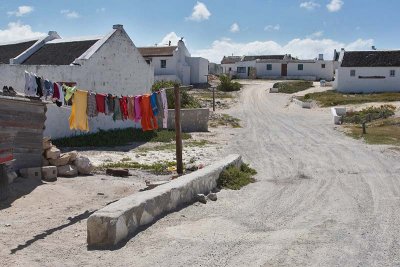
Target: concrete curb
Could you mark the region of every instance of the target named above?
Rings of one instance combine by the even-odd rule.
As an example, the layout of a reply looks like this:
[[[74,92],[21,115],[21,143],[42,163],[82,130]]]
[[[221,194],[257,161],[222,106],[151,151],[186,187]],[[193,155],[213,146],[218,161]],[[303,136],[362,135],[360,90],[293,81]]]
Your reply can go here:
[[[120,242],[136,232],[139,227],[147,225],[155,221],[161,216],[175,210],[183,205],[193,203],[198,193],[206,194],[217,186],[217,180],[221,172],[227,167],[231,165],[239,166],[242,163],[240,155],[229,155],[229,156],[205,168],[181,177],[151,190],[137,193],[122,199],[96,212],[89,217],[87,221],[87,241],[89,246],[98,248],[111,247],[116,245]]]
[[[346,108],[344,107],[332,107],[331,110],[332,115],[334,120],[334,124],[338,125],[342,123],[342,116],[346,115]]]
[[[302,107],[302,108],[311,109],[312,107],[312,102],[304,102],[296,98],[293,98],[293,102]]]

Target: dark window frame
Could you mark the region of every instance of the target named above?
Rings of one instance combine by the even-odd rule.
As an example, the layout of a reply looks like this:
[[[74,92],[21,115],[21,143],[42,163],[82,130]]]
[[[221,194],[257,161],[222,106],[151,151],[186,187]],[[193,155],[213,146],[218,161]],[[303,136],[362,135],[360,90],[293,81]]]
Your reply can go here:
[[[390,77],[395,77],[396,75],[396,70],[390,70]]]
[[[356,70],[355,69],[351,69],[350,72],[350,77],[355,77],[356,75]]]
[[[272,64],[267,64],[266,67],[267,71],[272,71]]]
[[[304,64],[298,64],[298,71],[303,71],[304,69]]]
[[[321,64],[321,68],[324,69],[326,68],[326,64]]]
[[[247,71],[246,67],[237,67],[237,73],[243,73],[241,74],[245,73],[243,74],[247,73]]]
[[[167,66],[167,60],[160,60],[160,67],[162,68],[166,68]]]

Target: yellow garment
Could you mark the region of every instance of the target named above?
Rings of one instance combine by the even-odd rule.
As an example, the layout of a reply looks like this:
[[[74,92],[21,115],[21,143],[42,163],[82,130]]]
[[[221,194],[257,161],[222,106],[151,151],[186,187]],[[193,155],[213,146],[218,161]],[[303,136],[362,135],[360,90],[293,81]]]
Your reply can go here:
[[[69,118],[69,123],[71,131],[73,129],[85,131],[89,131],[88,119],[87,114],[87,104],[88,92],[86,91],[76,90],[75,94],[73,96],[71,114]]]

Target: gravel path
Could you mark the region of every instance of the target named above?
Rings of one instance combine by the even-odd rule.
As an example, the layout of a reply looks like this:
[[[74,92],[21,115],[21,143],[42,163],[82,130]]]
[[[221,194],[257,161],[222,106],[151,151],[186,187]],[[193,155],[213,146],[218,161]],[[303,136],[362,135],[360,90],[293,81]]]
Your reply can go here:
[[[244,129],[224,129],[216,130],[230,141],[224,153],[240,153],[246,161],[258,170],[257,182],[239,191],[220,191],[217,202],[192,205],[178,212],[166,216],[128,241],[122,248],[111,251],[87,251],[84,237],[77,237],[73,243],[48,237],[21,251],[5,257],[9,265],[50,266],[264,266],[385,266],[400,265],[400,153],[382,146],[371,146],[346,137],[334,128],[329,109],[305,110],[293,104],[287,106],[290,95],[270,94],[264,89],[271,87],[271,83],[264,81],[247,81],[241,96],[239,105],[229,111],[234,116],[241,118]]]

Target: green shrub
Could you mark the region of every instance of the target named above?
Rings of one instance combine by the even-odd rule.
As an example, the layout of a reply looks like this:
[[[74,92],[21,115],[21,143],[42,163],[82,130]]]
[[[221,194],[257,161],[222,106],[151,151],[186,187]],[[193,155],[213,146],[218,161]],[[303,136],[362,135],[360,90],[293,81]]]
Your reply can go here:
[[[189,94],[187,89],[180,89],[181,107],[182,108],[200,108],[201,106],[200,102],[195,98]],[[169,88],[174,87],[175,84],[179,84],[179,83],[172,81],[158,81],[153,84],[152,88],[152,92],[154,92],[159,90],[163,88]],[[175,101],[174,90],[167,90],[166,92],[168,104],[168,108],[170,109],[174,109],[175,107]]]
[[[351,111],[347,112],[345,116],[343,116],[343,122],[346,123],[352,123],[359,124],[365,122],[369,122],[380,119],[385,119],[395,114],[396,107],[392,105],[382,105],[379,107],[371,107],[365,108],[360,111]]]
[[[235,166],[230,166],[223,171],[222,172],[219,177],[217,181],[217,185],[221,188],[225,188],[234,190],[238,190],[247,185],[250,183],[256,182],[254,181],[256,180],[252,177],[257,173],[254,169],[250,168],[248,164],[242,164],[239,168]]]
[[[226,92],[239,91],[241,88],[242,87],[240,83],[236,82],[233,82],[229,76],[225,75],[222,75],[219,77],[221,84],[217,86],[217,90],[223,91]]]
[[[280,93],[284,93],[291,94],[301,91],[303,91],[312,87],[313,87],[313,82],[309,81],[294,81],[290,82],[279,82],[274,84],[273,87],[274,88],[278,88],[278,90]]]

